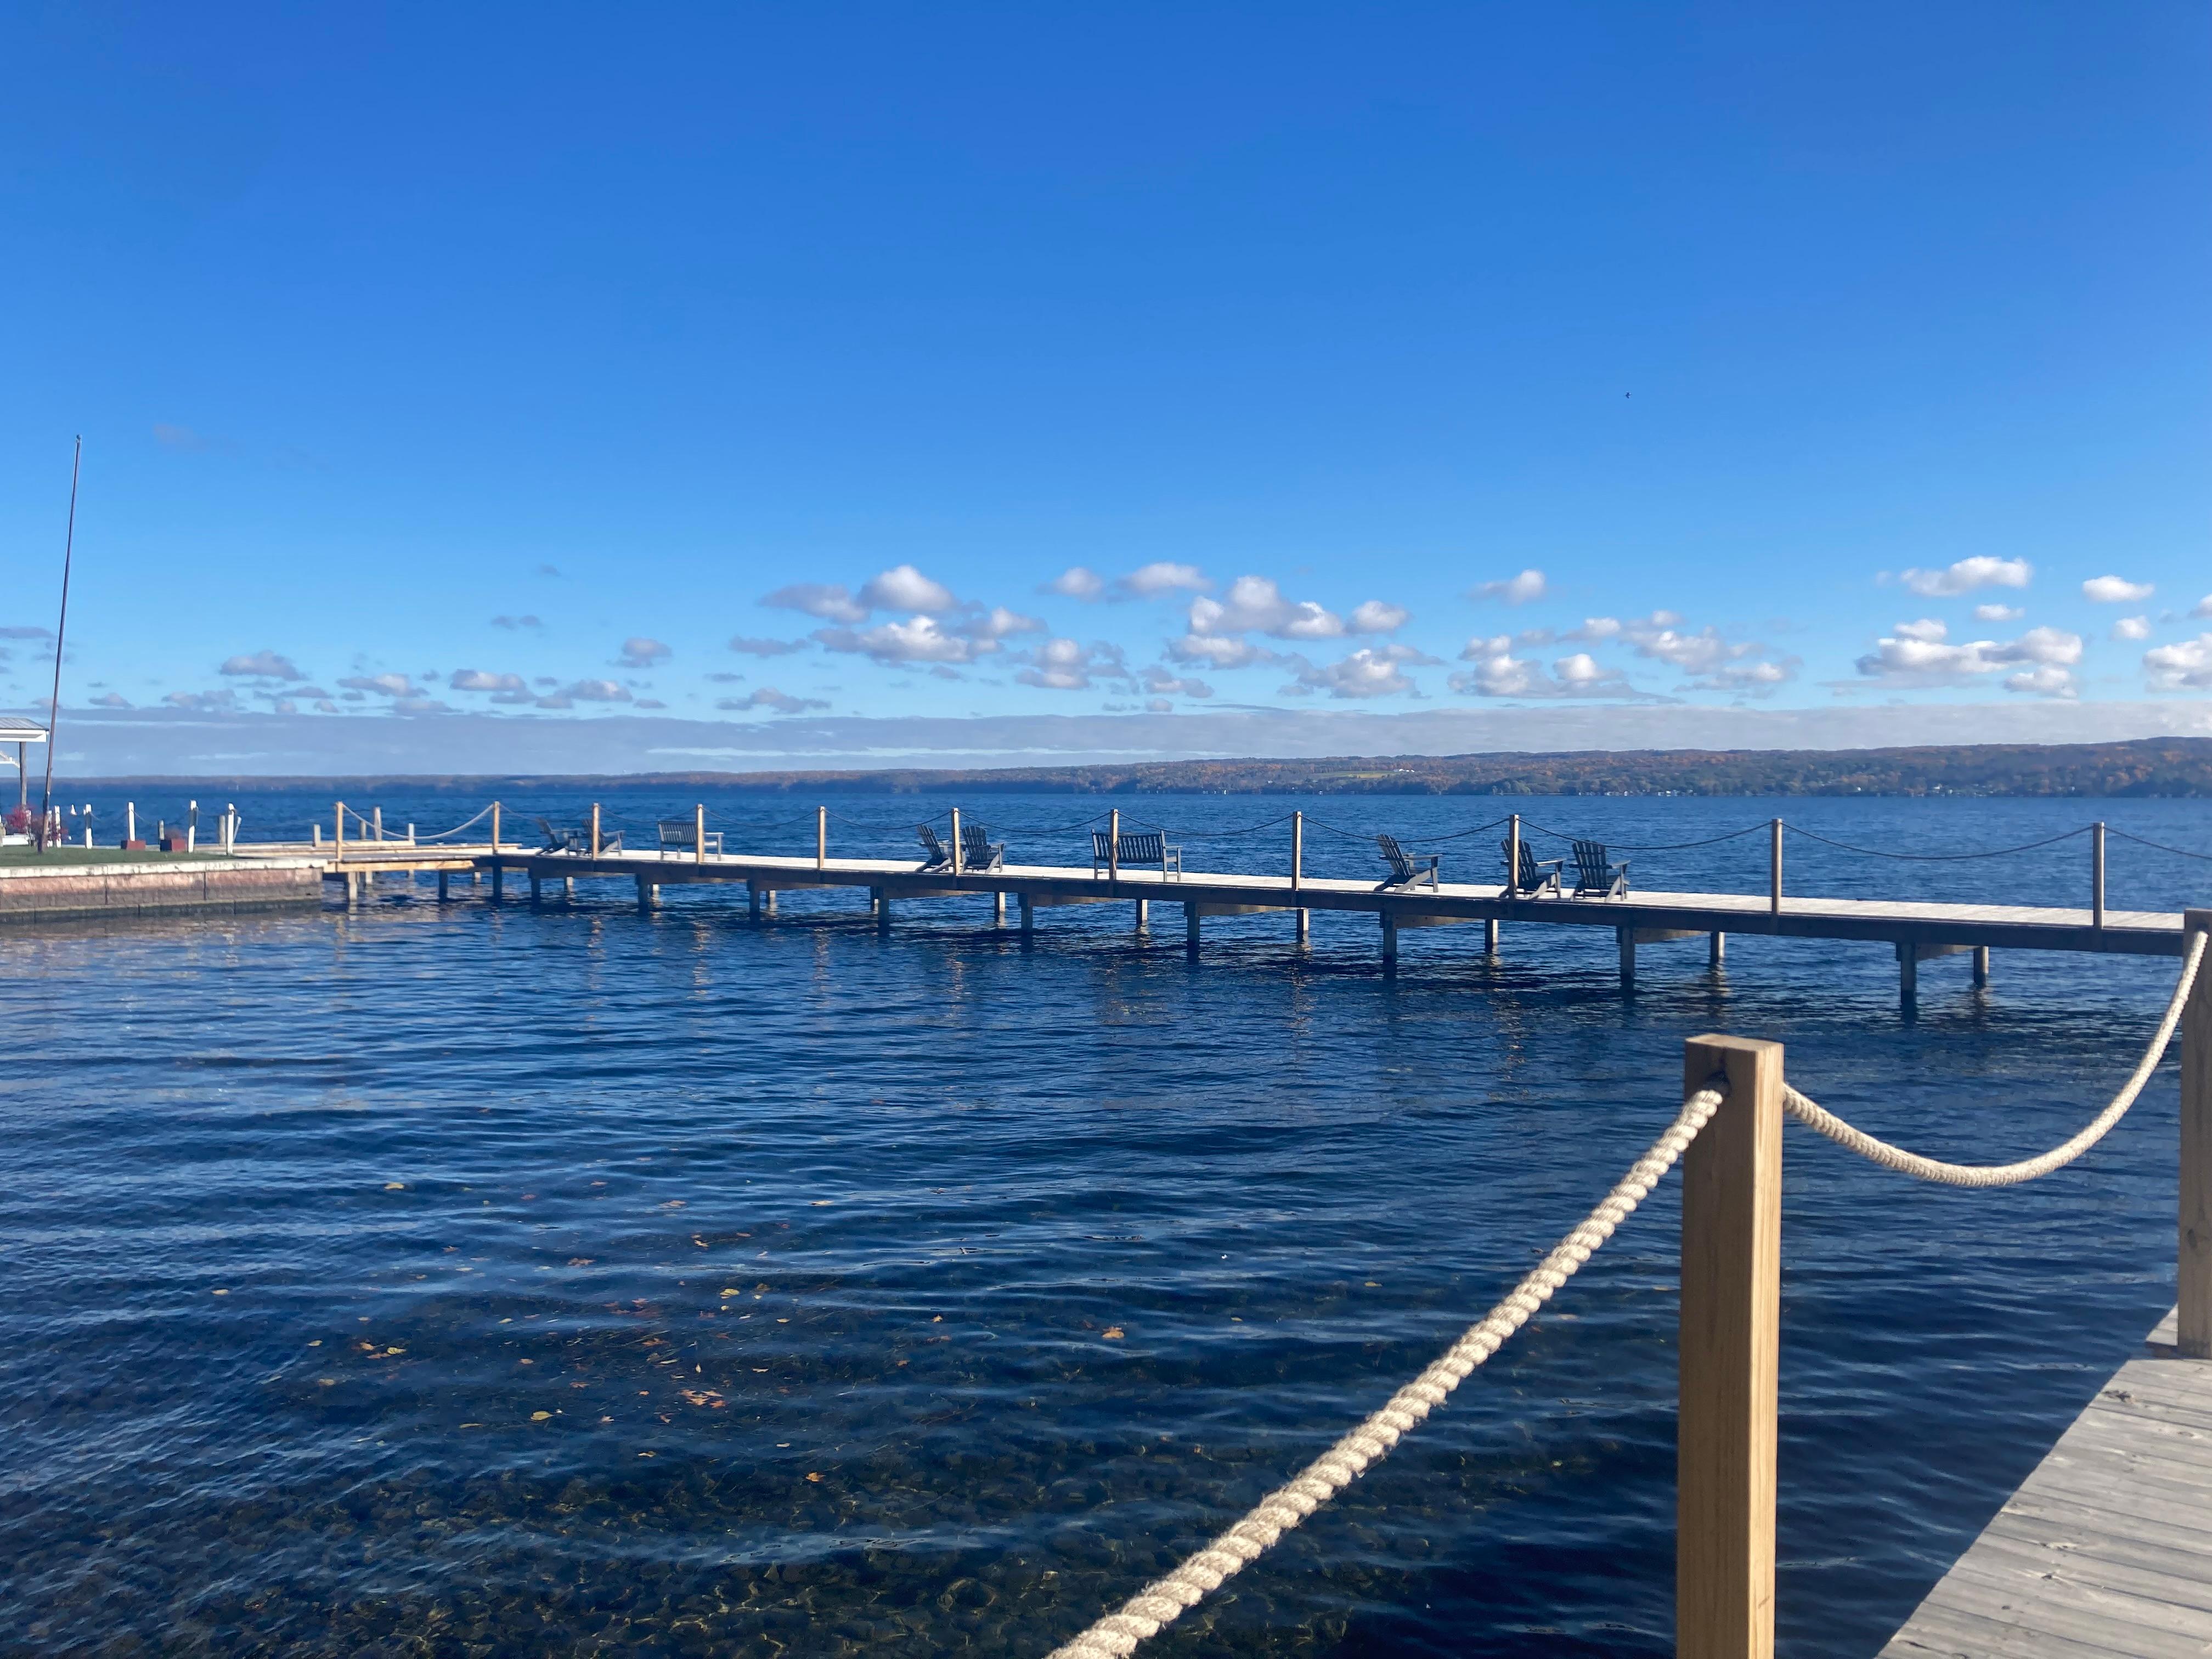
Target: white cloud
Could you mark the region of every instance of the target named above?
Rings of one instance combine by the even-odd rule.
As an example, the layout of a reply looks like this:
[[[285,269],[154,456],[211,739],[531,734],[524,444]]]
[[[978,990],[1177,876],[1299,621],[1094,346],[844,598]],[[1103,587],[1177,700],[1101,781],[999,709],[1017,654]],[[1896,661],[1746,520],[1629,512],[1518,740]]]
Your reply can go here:
[[[2026,614],[2023,608],[2008,605],[2001,603],[1991,602],[1976,605],[1973,613],[1977,620],[1993,623],[2019,621]]]
[[[1764,696],[1795,678],[1795,668],[1798,659],[1792,658],[1782,661],[1754,660],[1729,662],[1687,684],[1684,689],[1727,692]]]
[[[2112,624],[2110,633],[2111,639],[2121,641],[2139,641],[2148,638],[2152,631],[2152,625],[2147,615],[2120,618]]]
[[[1322,690],[1338,699],[1362,699],[1390,695],[1418,694],[1418,688],[1401,671],[1404,665],[1432,664],[1437,660],[1407,645],[1393,644],[1354,650],[1339,661],[1319,666],[1301,660],[1295,680],[1282,688],[1284,694],[1302,695]]]
[[[863,630],[837,628],[817,630],[813,637],[832,652],[866,655],[879,664],[927,663],[957,664],[971,662],[980,653],[997,649],[996,641],[945,630],[932,616],[918,615],[903,623],[889,623]]]
[[[1460,658],[1476,665],[1450,677],[1451,689],[1462,693],[1488,697],[1539,698],[1633,696],[1632,690],[1618,671],[1607,669],[1586,653],[1577,653],[1557,660],[1550,675],[1535,660],[1512,656],[1512,638],[1504,635],[1469,639]]]
[[[921,573],[913,564],[902,564],[878,574],[862,586],[858,596],[859,603],[868,610],[940,615],[957,609],[959,603],[947,588]]]
[[[1046,624],[1041,620],[1017,613],[1006,607],[997,605],[986,611],[979,610],[955,624],[956,630],[972,639],[994,641],[1015,635],[1046,631]]]
[[[1215,637],[1194,632],[1166,644],[1168,657],[1179,663],[1207,665],[1217,670],[1228,670],[1279,660],[1281,654],[1243,639]]]
[[[672,656],[672,648],[663,642],[644,636],[629,636],[622,644],[619,666],[634,670],[652,668]]]
[[[1941,642],[1948,637],[1948,625],[1940,620],[1923,619],[1915,622],[1901,623],[1895,626],[1894,633],[1899,638],[1925,642]]]
[[[577,702],[628,702],[633,700],[631,691],[617,683],[605,679],[593,678],[576,680],[563,687],[559,694],[562,697]]]
[[[359,693],[377,693],[396,698],[416,699],[423,695],[405,675],[387,672],[372,676],[356,676],[339,679],[337,684],[343,689]]]
[[[111,691],[91,700],[90,706],[97,708],[130,708],[134,705],[117,693]]]
[[[2078,684],[2073,673],[2065,668],[2046,664],[2008,677],[2002,684],[2007,691],[2051,697],[2070,698],[2077,695]]]
[[[761,605],[795,610],[831,622],[854,625],[867,619],[868,609],[854,600],[849,590],[842,584],[800,583],[782,587],[762,598]]]
[[[727,648],[734,653],[765,658],[788,654],[802,651],[806,647],[807,641],[741,636],[732,636],[727,642]]]
[[[447,682],[451,690],[501,694],[501,700],[523,701],[529,697],[528,689],[522,677],[513,673],[495,673],[472,669],[455,670]]]
[[[2008,667],[2027,666],[2031,672],[2015,675],[2007,682],[2008,689],[2047,695],[2071,695],[2073,676],[2064,672],[2063,690],[2057,675],[2035,672],[2044,670],[2068,671],[2081,659],[2083,642],[2079,635],[2040,626],[2008,642],[1982,641],[1954,645],[1913,638],[1886,637],[1877,641],[1876,650],[1856,659],[1857,672],[1888,686],[1923,689],[1960,685]]]
[[[765,708],[787,715],[800,714],[812,709],[827,709],[831,706],[826,700],[805,697],[787,694],[773,687],[761,687],[745,697],[718,700],[714,706],[718,710],[736,711]]]
[[[210,693],[172,692],[164,696],[163,702],[179,708],[198,712],[235,712],[239,706],[235,691],[225,689]]]
[[[1534,568],[1524,568],[1513,577],[1484,583],[1471,590],[1469,597],[1480,600],[1493,600],[1512,605],[1517,605],[1542,599],[1548,591],[1545,573]]]
[[[1086,568],[1080,565],[1071,567],[1040,586],[1038,592],[1089,602],[1097,600],[1105,591],[1106,584],[1103,578]]]
[[[491,625],[512,631],[518,629],[541,630],[544,624],[537,616],[526,614],[520,616],[500,615],[491,618]]]
[[[1197,566],[1168,562],[1153,562],[1117,580],[1113,586],[1116,598],[1144,599],[1181,590],[1203,592],[1213,586]]]
[[[1204,681],[1193,678],[1176,676],[1163,664],[1147,665],[1144,672],[1144,690],[1158,696],[1182,696],[1196,699],[1210,698],[1214,695],[1212,688]]]
[[[2087,580],[2081,585],[2084,598],[2094,603],[2136,603],[2148,599],[2155,590],[2152,584],[2132,582],[2116,575],[2107,574]]]
[[[2191,608],[2190,615],[2200,618],[2212,617],[2212,595],[2208,595]]]
[[[2152,648],[2145,653],[2142,663],[2152,690],[2166,690],[2212,689],[2212,632],[2191,640]]]
[[[1131,676],[1121,647],[1098,641],[1086,647],[1073,639],[1054,638],[1037,646],[1029,654],[1028,664],[1015,677],[1022,684],[1046,689],[1077,690],[1091,689],[1096,677],[1126,682]]]
[[[1394,632],[1410,620],[1410,612],[1404,607],[1384,601],[1370,599],[1355,607],[1348,618],[1348,631],[1356,634],[1386,634]]]
[[[222,675],[258,678],[287,681],[302,680],[308,677],[286,657],[273,651],[264,650],[249,655],[234,655],[225,660],[218,670]]]
[[[1986,586],[2027,587],[2033,577],[2033,568],[2026,560],[2005,560],[1989,556],[1977,556],[1960,560],[1941,570],[1906,569],[1900,580],[1911,591],[1924,597],[1954,597]]]
[[[1273,579],[1245,574],[1234,580],[1223,600],[1201,596],[1191,601],[1188,623],[1193,635],[1222,637],[1255,630],[1283,639],[1310,640],[1339,637],[1346,631],[1343,620],[1313,601],[1291,602],[1284,599]]]

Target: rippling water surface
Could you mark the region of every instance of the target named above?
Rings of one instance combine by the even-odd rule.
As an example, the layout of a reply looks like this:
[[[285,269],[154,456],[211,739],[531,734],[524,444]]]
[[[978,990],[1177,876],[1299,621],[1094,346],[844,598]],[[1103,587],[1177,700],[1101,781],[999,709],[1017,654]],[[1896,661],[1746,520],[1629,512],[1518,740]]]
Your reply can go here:
[[[2063,1139],[2118,1085],[2172,984],[2172,962],[2000,953],[1990,989],[1968,989],[1964,958],[1926,963],[1917,1019],[1901,1019],[1886,947],[1736,937],[1718,973],[1698,943],[1646,947],[1638,996],[1621,998],[1607,932],[1510,926],[1495,961],[1474,927],[1410,932],[1396,975],[1382,974],[1372,920],[1319,915],[1303,951],[1282,915],[1212,921],[1194,963],[1172,912],[1148,939],[1121,905],[1042,911],[1029,948],[977,899],[911,902],[880,938],[856,896],[787,894],[773,924],[749,926],[738,891],[676,888],[646,917],[626,885],[590,884],[540,908],[388,887],[368,909],[0,932],[0,1119],[12,1156],[0,1203],[9,1292],[0,1306],[0,1528],[13,1645],[37,1652],[1041,1654],[1204,1538],[1425,1364],[1588,1207],[1673,1113],[1683,1036],[1712,1028],[1785,1041],[1792,1080],[1852,1118],[1939,1156],[2006,1159]],[[2026,1189],[1981,1194],[1915,1187],[1793,1129],[1787,1145],[1779,1626],[1790,1655],[1871,1654],[2171,1300],[2175,1073],[2169,1061],[2130,1118],[2079,1165]],[[1662,1654],[1671,1650],[1675,1226],[1671,1181],[1569,1289],[1394,1456],[1157,1644],[1160,1654]],[[1444,837],[1495,817],[1495,800],[1140,797],[1125,806],[1183,836],[1193,868],[1280,868],[1287,828],[1220,835],[1305,805],[1310,871],[1364,872],[1373,853],[1328,827]],[[2033,841],[2100,815],[2149,838],[2212,852],[2198,804],[1829,800],[1781,809],[1833,840],[1922,853]],[[2081,838],[1988,863],[1895,864],[1792,839],[1792,891],[2082,902],[2088,853]],[[1639,842],[1692,841],[1765,817],[1771,802],[1526,800],[1531,822]],[[1021,861],[1073,861],[1086,799],[969,801]],[[1764,889],[1761,840],[1634,857],[1643,885]],[[2209,866],[2114,843],[2114,904],[2206,903]],[[715,801],[733,846],[811,846],[805,802]],[[889,851],[935,802],[836,801],[838,850]],[[250,833],[299,834],[318,804],[276,793],[240,800]],[[1495,830],[1439,843],[1447,875],[1492,879]],[[387,793],[386,821],[441,828],[477,804]],[[690,802],[629,791],[608,807],[635,835]]]

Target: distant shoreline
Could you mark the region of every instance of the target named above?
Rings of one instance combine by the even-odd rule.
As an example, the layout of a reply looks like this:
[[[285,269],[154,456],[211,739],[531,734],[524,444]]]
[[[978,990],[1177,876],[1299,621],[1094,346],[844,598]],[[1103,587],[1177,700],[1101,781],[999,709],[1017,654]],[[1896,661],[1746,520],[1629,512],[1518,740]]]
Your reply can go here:
[[[355,775],[345,776],[145,776],[69,779],[68,787],[361,790],[403,786],[417,790],[483,794],[508,787],[628,790],[698,786],[765,794],[918,794],[949,792],[1089,794],[1587,795],[2212,798],[2212,738],[2157,738],[2104,744],[1938,745],[1852,750],[1683,750],[1273,759],[1250,758],[1018,768],[545,775]]]

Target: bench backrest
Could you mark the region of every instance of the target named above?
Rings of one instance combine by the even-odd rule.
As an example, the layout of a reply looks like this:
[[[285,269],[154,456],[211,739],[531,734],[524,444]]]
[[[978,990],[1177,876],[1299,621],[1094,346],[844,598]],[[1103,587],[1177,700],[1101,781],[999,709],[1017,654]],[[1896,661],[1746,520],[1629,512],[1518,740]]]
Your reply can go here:
[[[657,825],[659,839],[665,844],[687,846],[696,844],[696,825],[693,819],[659,821]]]
[[[1166,854],[1164,831],[1146,832],[1126,832],[1120,836],[1118,844],[1112,848],[1111,855],[1117,864],[1164,863]],[[1109,856],[1109,845],[1114,840],[1108,831],[1093,830],[1094,858],[1103,860]]]
[[[1376,835],[1376,839],[1382,856],[1391,866],[1394,875],[1401,879],[1409,878],[1414,872],[1413,864],[1391,835]]]

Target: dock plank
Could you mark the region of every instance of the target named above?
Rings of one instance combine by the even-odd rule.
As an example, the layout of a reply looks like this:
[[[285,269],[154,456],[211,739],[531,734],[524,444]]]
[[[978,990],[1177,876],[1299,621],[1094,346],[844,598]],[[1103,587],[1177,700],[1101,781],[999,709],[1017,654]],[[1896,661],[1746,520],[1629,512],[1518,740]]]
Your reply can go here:
[[[1882,1659],[1993,1655],[2021,1659],[2073,1659],[2074,1656],[2122,1656],[2128,1659],[2201,1659],[2212,1650],[2212,1361],[2182,1358],[2174,1352],[2171,1315],[2148,1340],[2142,1355],[2122,1366],[1882,1650]]]

